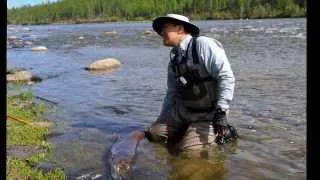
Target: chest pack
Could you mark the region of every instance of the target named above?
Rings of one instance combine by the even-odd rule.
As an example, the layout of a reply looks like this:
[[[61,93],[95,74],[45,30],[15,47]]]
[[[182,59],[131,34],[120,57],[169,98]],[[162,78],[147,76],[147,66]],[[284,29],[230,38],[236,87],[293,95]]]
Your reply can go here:
[[[192,84],[199,84],[208,81],[212,81],[213,79],[211,75],[207,72],[203,64],[199,62],[199,57],[196,49],[197,37],[193,37],[190,41],[187,48],[186,53],[187,54],[182,57],[180,62],[176,59],[175,58],[171,61],[173,70],[176,74],[176,75],[183,84],[186,85],[187,83]],[[192,45],[192,65],[190,65],[188,57],[189,59],[188,54],[191,43]],[[202,73],[198,72],[196,72],[200,70],[203,71]],[[202,68],[203,69],[198,69],[198,68]]]
[[[215,90],[216,84],[214,79],[208,72],[203,62],[199,60],[199,56],[196,48],[197,46],[197,37],[193,37],[190,41],[187,48],[185,55],[179,58],[179,55],[175,55],[174,58],[170,60],[172,70],[176,80],[176,86],[177,94],[178,98],[185,102],[186,106],[191,106],[189,107],[197,109],[199,108],[204,109],[208,109],[212,110],[212,106],[215,100]],[[189,51],[191,45],[191,56]],[[204,107],[195,107],[200,105]]]

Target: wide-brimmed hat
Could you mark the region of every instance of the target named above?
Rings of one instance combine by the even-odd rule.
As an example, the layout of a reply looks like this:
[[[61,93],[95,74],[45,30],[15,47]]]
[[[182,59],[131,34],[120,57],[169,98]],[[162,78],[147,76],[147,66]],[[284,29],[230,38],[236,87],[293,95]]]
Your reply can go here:
[[[198,27],[190,22],[188,17],[182,15],[176,14],[167,14],[166,16],[162,16],[155,19],[152,24],[154,30],[160,35],[161,31],[161,26],[162,28],[163,23],[173,21],[177,22],[181,22],[185,27],[188,32],[193,36],[198,36],[200,31]]]

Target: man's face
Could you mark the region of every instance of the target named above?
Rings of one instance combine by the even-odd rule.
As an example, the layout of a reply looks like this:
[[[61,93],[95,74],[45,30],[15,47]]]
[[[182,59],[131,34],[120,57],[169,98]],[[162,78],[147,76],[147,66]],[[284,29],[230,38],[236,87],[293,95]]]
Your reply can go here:
[[[178,45],[181,39],[185,33],[184,34],[184,29],[182,25],[176,25],[168,22],[163,24],[161,30],[161,36],[163,40],[163,44],[166,46],[173,46],[171,47]]]

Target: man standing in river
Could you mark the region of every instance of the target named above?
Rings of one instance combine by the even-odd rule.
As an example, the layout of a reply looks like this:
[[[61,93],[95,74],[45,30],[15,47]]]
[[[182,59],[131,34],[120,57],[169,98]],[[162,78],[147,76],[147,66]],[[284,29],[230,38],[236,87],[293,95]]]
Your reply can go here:
[[[229,105],[233,98],[235,79],[232,69],[221,43],[214,39],[203,36],[199,36],[199,28],[195,25],[191,23],[187,17],[176,14],[168,14],[168,15],[156,18],[152,25],[154,30],[162,37],[163,43],[166,46],[172,47],[170,54],[170,60],[168,66],[167,84],[168,88],[161,112],[157,120],[148,128],[144,131],[138,131],[131,133],[129,137],[135,139],[131,142],[137,142],[145,137],[152,142],[159,142],[165,144],[171,152],[177,152],[206,149],[212,145],[223,144],[232,140],[236,140],[238,136],[236,131],[228,122]]]
[[[160,115],[158,118],[145,133],[147,138],[151,141],[155,141],[165,143],[170,149],[174,149],[180,151],[196,150],[203,149],[215,144],[221,144],[237,138],[237,134],[234,128],[228,124],[229,105],[233,98],[235,80],[234,75],[227,57],[221,43],[214,39],[203,36],[199,36],[199,28],[195,25],[191,23],[187,17],[176,14],[168,14],[168,15],[156,18],[152,23],[153,28],[162,38],[164,46],[168,46],[172,47],[168,69],[167,85],[168,87]]]
[[[235,79],[229,62],[221,43],[214,39],[202,36],[199,36],[199,28],[195,25],[189,22],[188,18],[184,16],[176,14],[167,14],[169,15],[156,18],[152,23],[153,28],[162,38],[164,45],[172,47],[170,54],[170,60],[168,66],[167,84],[168,88],[161,112],[158,118],[150,127],[143,131],[135,131],[131,133],[122,140],[115,143],[111,148],[112,164],[111,169],[114,176],[128,173],[132,164],[131,159],[135,154],[139,141],[145,137],[152,142],[159,142],[165,144],[171,153],[186,152],[202,152],[212,146],[225,143],[232,140],[236,140],[238,136],[236,131],[228,122],[229,105],[233,98]],[[129,149],[129,145],[132,151],[123,151]],[[125,162],[121,157],[127,157]]]

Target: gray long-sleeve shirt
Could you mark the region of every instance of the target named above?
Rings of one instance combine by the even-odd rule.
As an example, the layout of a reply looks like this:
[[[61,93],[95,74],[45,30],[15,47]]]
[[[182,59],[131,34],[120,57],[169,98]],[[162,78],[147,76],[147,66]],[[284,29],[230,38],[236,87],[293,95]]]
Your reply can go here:
[[[216,106],[226,110],[229,109],[229,103],[232,101],[233,97],[235,81],[234,75],[227,57],[223,48],[220,42],[212,38],[207,37],[203,36],[197,37],[197,44],[196,49],[198,53],[199,60],[204,62],[206,68],[210,75],[217,80],[218,89],[217,100],[218,100]],[[175,101],[174,96],[176,89],[175,83],[176,79],[172,79],[174,78],[168,74],[167,86],[168,86],[167,92],[162,108],[162,112],[169,110],[173,106]],[[184,54],[190,41],[192,37],[191,35],[186,35],[184,38],[176,48],[181,48],[183,54]],[[193,50],[189,47],[189,51]]]

